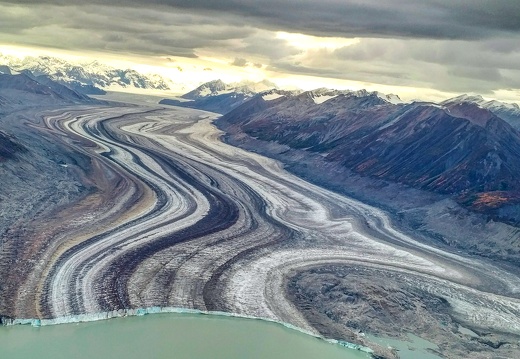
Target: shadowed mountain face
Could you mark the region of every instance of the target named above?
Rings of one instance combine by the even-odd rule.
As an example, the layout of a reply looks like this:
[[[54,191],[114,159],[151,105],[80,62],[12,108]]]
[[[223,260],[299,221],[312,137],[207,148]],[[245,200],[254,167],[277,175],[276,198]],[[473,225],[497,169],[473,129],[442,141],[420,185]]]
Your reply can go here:
[[[0,89],[5,90],[18,90],[23,91],[34,94],[61,97],[49,87],[38,82],[25,74],[18,74],[14,75],[6,74],[0,74]]]
[[[0,130],[0,163],[13,159],[17,159],[19,154],[30,152],[30,148],[19,139],[22,137],[30,137],[27,130],[21,131],[17,130],[17,123],[14,127],[5,121],[4,116],[8,117],[11,112],[42,105],[43,106],[82,104],[101,104],[101,101],[94,100],[44,76],[35,77],[30,72],[22,73],[14,73],[7,67],[4,66],[0,68],[0,116],[0,122],[2,126],[2,130]],[[7,167],[2,167],[3,180],[5,186]],[[32,148],[36,146],[38,141],[31,141]],[[13,136],[12,131],[18,132]],[[34,151],[31,157],[34,160]]]
[[[2,108],[10,108],[18,106],[35,106],[39,104],[45,105],[56,104],[100,103],[100,101],[94,100],[87,96],[50,79],[48,76],[35,76],[29,72],[10,74],[7,70],[0,72],[0,104]]]
[[[324,160],[338,167],[347,168],[361,175],[407,185],[416,188],[452,196],[468,207],[485,212],[519,202],[520,184],[520,134],[511,126],[488,110],[471,103],[457,103],[442,107],[430,104],[416,103],[405,105],[394,105],[370,93],[364,96],[350,95],[339,95],[321,103],[316,103],[309,92],[296,96],[284,96],[266,102],[261,95],[225,115],[219,122],[228,130],[242,132],[259,140],[276,142],[294,149],[320,154]]]
[[[10,159],[14,158],[17,152],[24,152],[26,151],[25,147],[15,141],[13,138],[2,131],[0,131],[0,163]]]
[[[43,216],[47,215],[61,206],[72,203],[85,196],[92,186],[81,182],[81,176],[91,168],[88,159],[79,151],[72,151],[67,145],[67,140],[60,136],[44,130],[45,123],[44,116],[52,116],[53,111],[67,111],[73,108],[89,108],[105,103],[90,98],[42,76],[35,77],[28,73],[18,74],[4,67],[0,76],[0,177],[1,181],[0,202],[0,236],[2,243],[0,271],[0,290],[7,290],[10,285],[7,272],[17,276],[21,274],[15,270],[11,271],[13,258],[5,253],[10,245],[17,245],[29,226]],[[37,235],[33,235],[28,243],[33,243]],[[25,265],[28,261],[21,260]]]

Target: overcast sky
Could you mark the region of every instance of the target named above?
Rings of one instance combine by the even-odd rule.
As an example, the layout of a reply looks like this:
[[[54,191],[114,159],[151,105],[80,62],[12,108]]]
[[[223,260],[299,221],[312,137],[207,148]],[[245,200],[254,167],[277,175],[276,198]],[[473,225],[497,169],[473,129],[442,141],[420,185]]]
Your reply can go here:
[[[69,0],[27,1],[0,1],[0,47],[23,47],[40,51],[47,49],[59,53],[73,53],[114,61],[118,59],[142,68],[149,66],[179,79],[206,80],[213,78],[236,79],[244,77],[256,80],[268,77],[283,85],[365,88],[397,93],[404,97],[445,96],[456,93],[475,93],[504,100],[520,101],[520,0],[444,0],[277,0],[184,0],[109,0],[89,1]]]

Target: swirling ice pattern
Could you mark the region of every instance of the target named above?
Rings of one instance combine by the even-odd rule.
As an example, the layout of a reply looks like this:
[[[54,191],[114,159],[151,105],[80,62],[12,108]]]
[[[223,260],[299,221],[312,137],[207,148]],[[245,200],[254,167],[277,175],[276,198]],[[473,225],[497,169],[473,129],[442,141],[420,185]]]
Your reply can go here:
[[[114,107],[56,113],[46,118],[47,130],[67,137],[71,146],[92,158],[92,172],[89,178],[100,189],[97,194],[103,198],[91,206],[83,205],[73,225],[65,226],[46,255],[49,259],[25,285],[29,288],[37,283],[36,309],[39,316],[53,317],[137,307],[168,306],[227,311],[285,321],[311,331],[315,331],[284,294],[284,280],[289,272],[315,265],[334,263],[359,265],[418,275],[423,279],[417,286],[446,298],[458,312],[491,328],[504,328],[520,334],[520,279],[498,268],[421,244],[395,229],[383,211],[308,183],[286,172],[279,162],[222,143],[219,138],[221,134],[211,123],[211,114],[185,109]]]

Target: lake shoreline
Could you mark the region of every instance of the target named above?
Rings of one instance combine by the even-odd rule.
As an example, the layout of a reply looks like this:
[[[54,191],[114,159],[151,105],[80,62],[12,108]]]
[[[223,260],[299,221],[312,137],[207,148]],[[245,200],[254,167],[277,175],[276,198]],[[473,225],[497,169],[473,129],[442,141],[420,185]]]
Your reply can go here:
[[[29,325],[35,327],[50,326],[64,324],[84,323],[120,318],[149,315],[154,314],[180,314],[203,315],[221,317],[226,317],[256,320],[278,324],[289,329],[308,335],[334,345],[338,345],[353,350],[357,350],[368,354],[374,357],[374,351],[370,348],[353,343],[326,338],[310,331],[295,326],[290,324],[272,319],[218,311],[206,311],[193,309],[174,307],[146,307],[148,308],[122,309],[98,313],[73,315],[54,318],[45,318],[41,319],[35,318],[11,318],[0,315],[0,324],[4,326]]]

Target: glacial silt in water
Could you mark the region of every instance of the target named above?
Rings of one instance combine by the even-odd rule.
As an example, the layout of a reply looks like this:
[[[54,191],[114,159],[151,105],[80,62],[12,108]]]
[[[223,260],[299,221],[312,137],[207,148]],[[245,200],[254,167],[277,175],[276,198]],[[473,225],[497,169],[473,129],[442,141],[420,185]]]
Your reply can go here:
[[[267,358],[278,359],[303,359],[307,358],[334,359],[353,359],[370,358],[368,354],[360,351],[344,348],[285,327],[278,324],[257,320],[209,315],[185,314],[155,314],[138,317],[130,317],[92,322],[72,324],[55,325],[36,328],[29,326],[12,326],[0,328],[0,345],[3,357],[12,359],[37,357],[41,359],[73,358],[77,359],[108,358],[157,358],[191,359],[195,358],[230,359],[262,359]]]
[[[415,359],[419,358],[424,359],[441,359],[441,357],[429,352],[428,349],[432,349],[434,350],[438,349],[436,345],[413,334],[409,333],[408,336],[408,341],[397,340],[399,339],[378,337],[368,334],[367,339],[384,347],[392,347],[398,350],[399,359]]]

